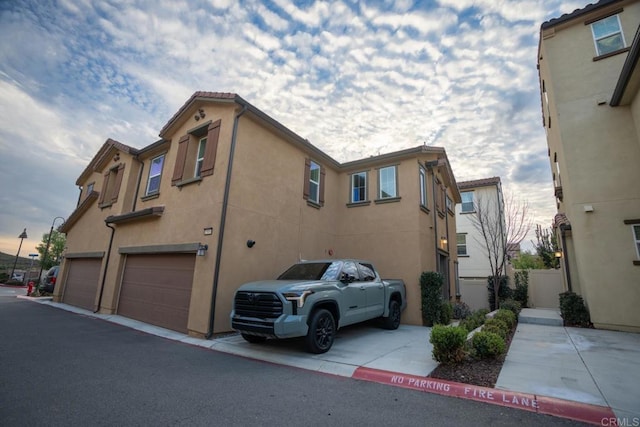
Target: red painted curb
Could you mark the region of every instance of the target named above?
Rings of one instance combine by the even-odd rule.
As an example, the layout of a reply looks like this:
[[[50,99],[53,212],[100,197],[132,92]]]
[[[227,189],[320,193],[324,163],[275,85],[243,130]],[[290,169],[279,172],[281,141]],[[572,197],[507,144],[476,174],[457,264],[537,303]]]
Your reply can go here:
[[[402,374],[363,367],[358,367],[353,374],[351,378],[381,383],[414,390],[467,399],[534,412],[576,420],[597,425],[602,425],[602,419],[616,418],[611,408],[548,397],[484,387],[419,376]]]

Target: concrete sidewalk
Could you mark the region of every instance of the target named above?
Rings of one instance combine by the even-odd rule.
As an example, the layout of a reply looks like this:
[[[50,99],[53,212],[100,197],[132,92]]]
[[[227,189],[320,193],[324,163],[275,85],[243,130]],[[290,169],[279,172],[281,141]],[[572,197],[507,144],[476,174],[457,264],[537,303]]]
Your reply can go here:
[[[536,323],[536,310],[522,311],[531,323],[520,322],[495,388],[491,389],[426,378],[438,364],[431,358],[432,347],[429,342],[430,328],[404,325],[395,331],[385,331],[368,323],[340,329],[330,352],[318,355],[306,353],[301,339],[283,340],[270,340],[261,344],[250,344],[236,334],[209,340],[199,339],[116,315],[97,314],[65,304],[55,303],[48,298],[36,299],[20,296],[26,299],[87,316],[95,317],[161,337],[240,356],[313,371],[371,381],[424,391],[471,399],[603,425],[604,418],[617,417],[628,425],[640,425],[640,334],[550,326],[550,320],[559,315],[545,311],[537,316],[545,320]]]

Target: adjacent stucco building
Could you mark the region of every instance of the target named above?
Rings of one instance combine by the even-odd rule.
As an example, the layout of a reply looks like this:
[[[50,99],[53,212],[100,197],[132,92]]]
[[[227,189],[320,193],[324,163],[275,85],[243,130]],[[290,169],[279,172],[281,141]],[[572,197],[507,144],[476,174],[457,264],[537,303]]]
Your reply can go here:
[[[538,61],[542,107],[542,123],[546,131],[557,206],[555,225],[562,248],[562,265],[565,287],[582,295],[590,311],[592,321],[597,328],[640,331],[640,196],[640,100],[637,95],[640,84],[640,70],[637,65],[640,54],[639,26],[640,22],[640,1],[603,0],[541,24]]]
[[[460,287],[463,301],[473,309],[488,308],[487,278],[493,275],[485,239],[474,223],[477,216],[477,210],[480,205],[486,214],[495,217],[495,223],[491,224],[499,234],[493,234],[500,237],[504,232],[504,201],[500,177],[487,178],[461,182],[457,184],[461,194],[461,203],[456,206],[456,239],[459,271]],[[497,253],[504,252],[504,248],[493,252]]]
[[[402,278],[407,285],[408,307],[403,316],[403,323],[421,324],[419,277],[423,271],[439,271],[446,277],[445,297],[456,295],[456,249],[450,244],[456,235],[455,208],[461,197],[444,149],[422,146],[341,164],[234,93],[196,92],[161,129],[159,141],[139,149],[108,139],[75,183],[82,189],[78,205],[60,230],[67,234],[67,249],[54,299],[101,313],[115,313],[200,337],[230,330],[229,316],[234,292],[244,282],[275,277],[299,259],[354,257],[371,260],[385,278]]]

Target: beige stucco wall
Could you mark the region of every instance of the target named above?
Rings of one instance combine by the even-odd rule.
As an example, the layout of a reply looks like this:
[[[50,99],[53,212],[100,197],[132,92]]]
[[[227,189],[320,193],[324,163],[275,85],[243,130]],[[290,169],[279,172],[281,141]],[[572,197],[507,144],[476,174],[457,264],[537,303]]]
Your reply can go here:
[[[565,212],[571,224],[571,241],[576,253],[569,253],[571,263],[575,262],[575,269],[570,271],[573,289],[581,292],[590,309],[592,320],[597,327],[620,329],[640,330],[640,292],[636,289],[640,279],[640,267],[633,265],[635,254],[630,226],[623,224],[624,219],[640,218],[640,192],[636,183],[640,182],[640,145],[634,119],[637,115],[637,107],[610,107],[608,103],[619,77],[626,53],[594,61],[595,52],[590,26],[584,24],[584,20],[598,16],[591,15],[545,33],[542,41],[540,65],[541,75],[552,103],[552,124],[548,137],[552,170],[556,171],[553,156],[557,153],[560,167],[564,199],[559,210]],[[623,6],[624,11],[619,15],[627,45],[631,43],[640,19],[640,4],[636,2],[616,3],[615,8]],[[585,206],[593,206],[593,212],[585,212]]]
[[[404,315],[404,323],[421,324],[418,278],[421,272],[435,269],[432,228],[434,211],[426,213],[419,209],[418,162],[415,156],[366,166],[371,172],[369,198],[373,200],[377,191],[376,167],[397,164],[401,201],[354,208],[347,207],[350,171],[341,170],[336,163],[314,148],[290,142],[283,134],[263,125],[247,113],[239,121],[216,296],[214,332],[230,331],[229,317],[234,291],[245,282],[275,277],[290,265],[300,259],[353,257],[371,260],[386,278],[403,278],[407,284],[409,307]],[[104,284],[101,313],[116,313],[121,280],[127,258],[119,250],[144,247],[147,252],[160,251],[168,245],[203,243],[209,245],[205,256],[196,257],[188,324],[189,334],[202,337],[208,332],[222,206],[234,119],[240,108],[234,103],[197,103],[184,113],[183,123],[173,126],[169,135],[163,136],[173,142],[142,155],[144,168],[138,185],[140,162],[127,153],[120,153],[119,161],[125,163],[125,172],[118,202],[101,210],[95,202],[76,222],[67,235],[69,252],[107,252],[111,230],[105,226],[105,218],[153,207],[164,207],[163,215],[114,224],[115,232]],[[179,137],[206,121],[196,121],[193,117],[198,108],[203,108],[207,120],[222,120],[214,174],[180,187],[171,185]],[[303,199],[304,163],[308,156],[325,168],[325,204],[320,208],[311,206]],[[164,151],[165,155],[159,194],[151,199],[144,198],[151,159]],[[95,191],[101,191],[103,173],[111,164],[104,164],[102,168],[88,175],[83,185],[93,182]],[[447,224],[449,241],[455,237],[455,217],[438,218],[439,234],[443,234]],[[455,295],[453,269],[454,255],[449,261],[451,294]],[[435,159],[436,153],[422,156],[421,161]],[[254,248],[247,247],[247,239],[256,241]],[[204,235],[205,227],[214,230],[211,235]],[[186,169],[184,179],[194,172]]]

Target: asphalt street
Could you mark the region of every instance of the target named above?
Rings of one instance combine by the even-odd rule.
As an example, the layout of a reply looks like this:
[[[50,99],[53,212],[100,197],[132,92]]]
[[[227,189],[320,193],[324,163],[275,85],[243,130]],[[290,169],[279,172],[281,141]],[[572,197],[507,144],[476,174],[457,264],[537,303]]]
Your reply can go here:
[[[556,426],[580,425],[574,421],[499,406],[296,369],[243,358],[164,339],[100,320],[59,310],[9,296],[0,296],[0,425],[5,426],[138,426],[165,426],[169,425],[210,426],[423,426],[427,425]]]

